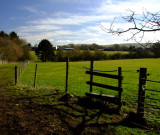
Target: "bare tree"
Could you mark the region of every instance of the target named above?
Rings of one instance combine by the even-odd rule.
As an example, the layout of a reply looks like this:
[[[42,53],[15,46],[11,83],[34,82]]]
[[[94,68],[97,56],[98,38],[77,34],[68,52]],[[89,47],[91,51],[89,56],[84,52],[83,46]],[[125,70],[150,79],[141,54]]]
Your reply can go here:
[[[132,26],[128,28],[115,28],[115,22],[116,18],[114,19],[109,28],[107,28],[101,24],[100,25],[101,29],[108,33],[117,34],[115,35],[120,35],[124,33],[130,32],[131,34],[130,38],[126,40],[128,40],[132,39],[138,42],[139,43],[137,40],[137,35],[142,35],[139,37],[141,42],[143,38],[145,33],[148,32],[153,32],[160,31],[160,11],[155,13],[148,12],[147,10],[144,10],[142,15],[139,15],[134,12],[135,11],[129,10],[130,14],[127,16],[122,16],[123,20],[128,23],[132,24]]]

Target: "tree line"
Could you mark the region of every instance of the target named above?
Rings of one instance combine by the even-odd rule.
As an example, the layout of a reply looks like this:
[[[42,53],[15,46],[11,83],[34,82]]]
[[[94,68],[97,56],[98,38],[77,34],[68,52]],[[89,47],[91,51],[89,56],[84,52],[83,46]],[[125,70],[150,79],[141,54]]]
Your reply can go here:
[[[68,56],[70,59],[70,61],[85,61],[89,60],[93,58],[95,60],[105,60],[122,59],[149,58],[159,58],[160,56],[160,42],[150,44],[150,47],[146,48],[141,46],[138,47],[134,46],[121,46],[117,44],[113,45],[114,46],[105,47],[103,50],[109,51],[113,50],[118,52],[111,55],[109,55],[103,51],[98,49],[102,47],[94,44],[90,45],[77,45],[71,44],[64,46],[61,46],[61,49],[57,50],[55,50],[55,49],[51,43],[46,39],[43,39],[35,50],[36,54],[39,58],[40,60],[44,62],[51,61],[65,61]],[[74,48],[71,50],[63,50],[64,47],[66,48],[67,47]],[[118,51],[127,51],[130,53],[121,53]],[[81,51],[80,48],[83,46],[84,47]],[[92,49],[83,49],[86,48],[91,48],[92,46]]]
[[[38,57],[42,62],[53,61],[65,61],[67,57],[69,57],[71,61],[86,61],[92,59],[92,58],[96,60],[103,60],[124,59],[145,58],[159,58],[160,56],[160,42],[150,44],[148,47],[129,45],[131,46],[126,46],[115,44],[111,46],[102,46],[95,44],[94,43],[89,45],[85,44],[79,45],[70,44],[65,46],[61,46],[59,50],[55,50],[55,48],[49,40],[45,39],[44,39],[42,40],[41,40],[37,47],[34,47],[35,52]],[[0,58],[1,60],[14,61],[20,61],[31,60],[30,51],[31,44],[28,43],[24,40],[20,38],[19,37],[16,32],[12,32],[8,34],[2,31],[0,31]],[[109,55],[103,51],[117,51],[117,53],[115,53],[111,55]],[[118,52],[120,51],[127,51],[130,53],[125,54]],[[63,50],[63,48],[74,48],[71,50]]]
[[[29,51],[29,44],[24,40],[20,38],[19,37],[15,31],[14,33],[14,31],[8,34],[3,31],[0,31],[0,58],[1,60],[10,61],[22,61],[29,60],[31,59]]]

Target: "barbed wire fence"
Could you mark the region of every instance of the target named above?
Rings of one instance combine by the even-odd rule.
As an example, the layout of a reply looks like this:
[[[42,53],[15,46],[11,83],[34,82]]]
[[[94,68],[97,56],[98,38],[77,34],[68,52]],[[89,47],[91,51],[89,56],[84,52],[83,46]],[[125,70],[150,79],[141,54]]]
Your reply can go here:
[[[14,84],[14,77],[15,79],[14,74],[14,67],[10,66],[6,66],[4,65],[0,67],[0,87],[3,87]]]
[[[86,70],[89,70],[90,64],[89,60],[88,62],[69,62],[67,68],[67,63],[65,62],[40,63],[37,63],[37,67],[36,68],[36,63],[31,63],[27,66],[25,71],[22,73],[21,84],[33,87],[33,86],[38,87],[51,87],[69,93],[77,95],[85,95],[85,93],[89,91],[89,87],[86,83],[89,79],[89,75],[85,74]],[[122,82],[122,86],[123,90],[122,95],[122,99],[123,105],[128,107],[131,111],[136,112],[137,110],[138,97],[139,81],[139,75],[140,69],[130,70],[126,70],[122,68],[122,75],[124,78]],[[146,75],[151,78],[151,79],[148,79],[147,88],[151,90],[151,88],[155,90],[159,88],[158,84],[160,81],[156,81],[156,85],[153,85],[153,81],[152,78],[160,76],[159,74],[155,74],[151,73]],[[117,83],[117,82],[111,79],[108,79],[104,77],[98,78],[99,77],[94,77],[94,81],[106,84],[110,84],[116,87]],[[101,88],[94,87],[94,91],[98,93],[108,94],[108,93],[112,95],[112,93],[111,93],[105,89]],[[100,70],[99,71],[95,64],[95,67],[93,68],[99,72],[114,71],[113,74],[117,74],[117,72],[116,68],[114,69],[108,69],[108,68]],[[159,95],[153,93],[153,92],[149,91],[146,93],[150,96],[152,95],[152,98],[159,99]],[[158,105],[159,104],[159,100],[156,100],[152,102]],[[147,99],[151,98],[149,96],[146,100],[147,105],[151,102]],[[35,80],[35,76],[36,74],[36,78]]]
[[[142,68],[140,69],[139,88],[138,105],[138,107],[137,114],[141,117],[152,120],[160,122],[160,90],[159,85],[160,87],[160,81],[154,80],[152,80],[148,77],[152,75],[151,74],[147,74],[147,68]],[[159,86],[155,89],[154,87],[150,87],[154,85],[155,86]]]
[[[50,63],[46,62],[48,63],[30,63],[24,71],[20,79],[21,80],[19,84],[20,85],[34,87],[52,87],[56,89],[64,89],[65,87],[65,66],[66,66],[64,62],[54,62]]]
[[[13,63],[7,64],[9,63],[5,63],[0,66],[0,87],[3,87],[11,85],[17,84],[19,78],[21,74],[25,68],[29,63],[29,61],[24,61],[26,62]]]

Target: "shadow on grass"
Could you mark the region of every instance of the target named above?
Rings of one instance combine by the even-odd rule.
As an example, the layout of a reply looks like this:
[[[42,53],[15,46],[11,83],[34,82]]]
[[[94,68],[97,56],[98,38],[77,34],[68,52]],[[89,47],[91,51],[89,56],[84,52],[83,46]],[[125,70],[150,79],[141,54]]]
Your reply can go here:
[[[121,118],[121,115],[115,106],[111,107],[105,102],[90,99],[86,97],[75,97],[71,95],[65,95],[58,99],[56,104],[42,104],[35,107],[37,107],[41,108],[39,109],[51,110],[49,111],[55,110],[56,115],[58,116],[64,128],[72,134],[76,135],[85,134],[110,134],[115,132],[114,128],[110,128],[112,127],[119,126],[119,125],[133,128],[139,127],[137,128],[145,128],[146,124],[145,120],[140,119],[136,114],[132,113],[131,113],[126,117]],[[35,106],[30,105],[29,103],[28,108],[29,109],[33,109]],[[34,98],[41,98],[39,97],[31,97],[31,99]],[[54,95],[45,95],[48,96],[56,96]]]
[[[63,127],[67,134],[79,135],[84,134],[90,135],[94,134],[106,134],[110,135],[111,134],[115,134],[116,130],[115,129],[116,126],[122,126],[134,128],[139,128],[146,129],[146,122],[144,119],[140,119],[135,113],[130,113],[127,115],[123,115],[123,112],[119,112],[117,109],[117,106],[112,106],[112,105],[102,101],[98,100],[90,99],[86,97],[79,97],[68,94],[60,93],[59,91],[55,91],[51,94],[45,95],[33,95],[35,96],[29,95],[25,95],[18,97],[16,97],[16,103],[23,105],[23,109],[27,109],[22,112],[30,112],[35,113],[34,118],[37,112],[38,114],[37,119],[38,117],[38,121],[44,121],[45,118],[56,115],[57,116],[56,120],[60,121],[60,127]],[[48,121],[49,122],[46,121],[46,126],[48,125],[47,124],[53,122],[52,120]],[[45,101],[49,99],[51,99],[52,100],[47,102]]]

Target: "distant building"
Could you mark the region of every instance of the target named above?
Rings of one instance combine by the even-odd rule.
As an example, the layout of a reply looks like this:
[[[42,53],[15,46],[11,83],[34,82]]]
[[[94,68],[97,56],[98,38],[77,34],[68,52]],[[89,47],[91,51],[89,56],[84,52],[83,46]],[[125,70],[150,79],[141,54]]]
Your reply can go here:
[[[63,48],[63,50],[74,50],[74,48]]]

